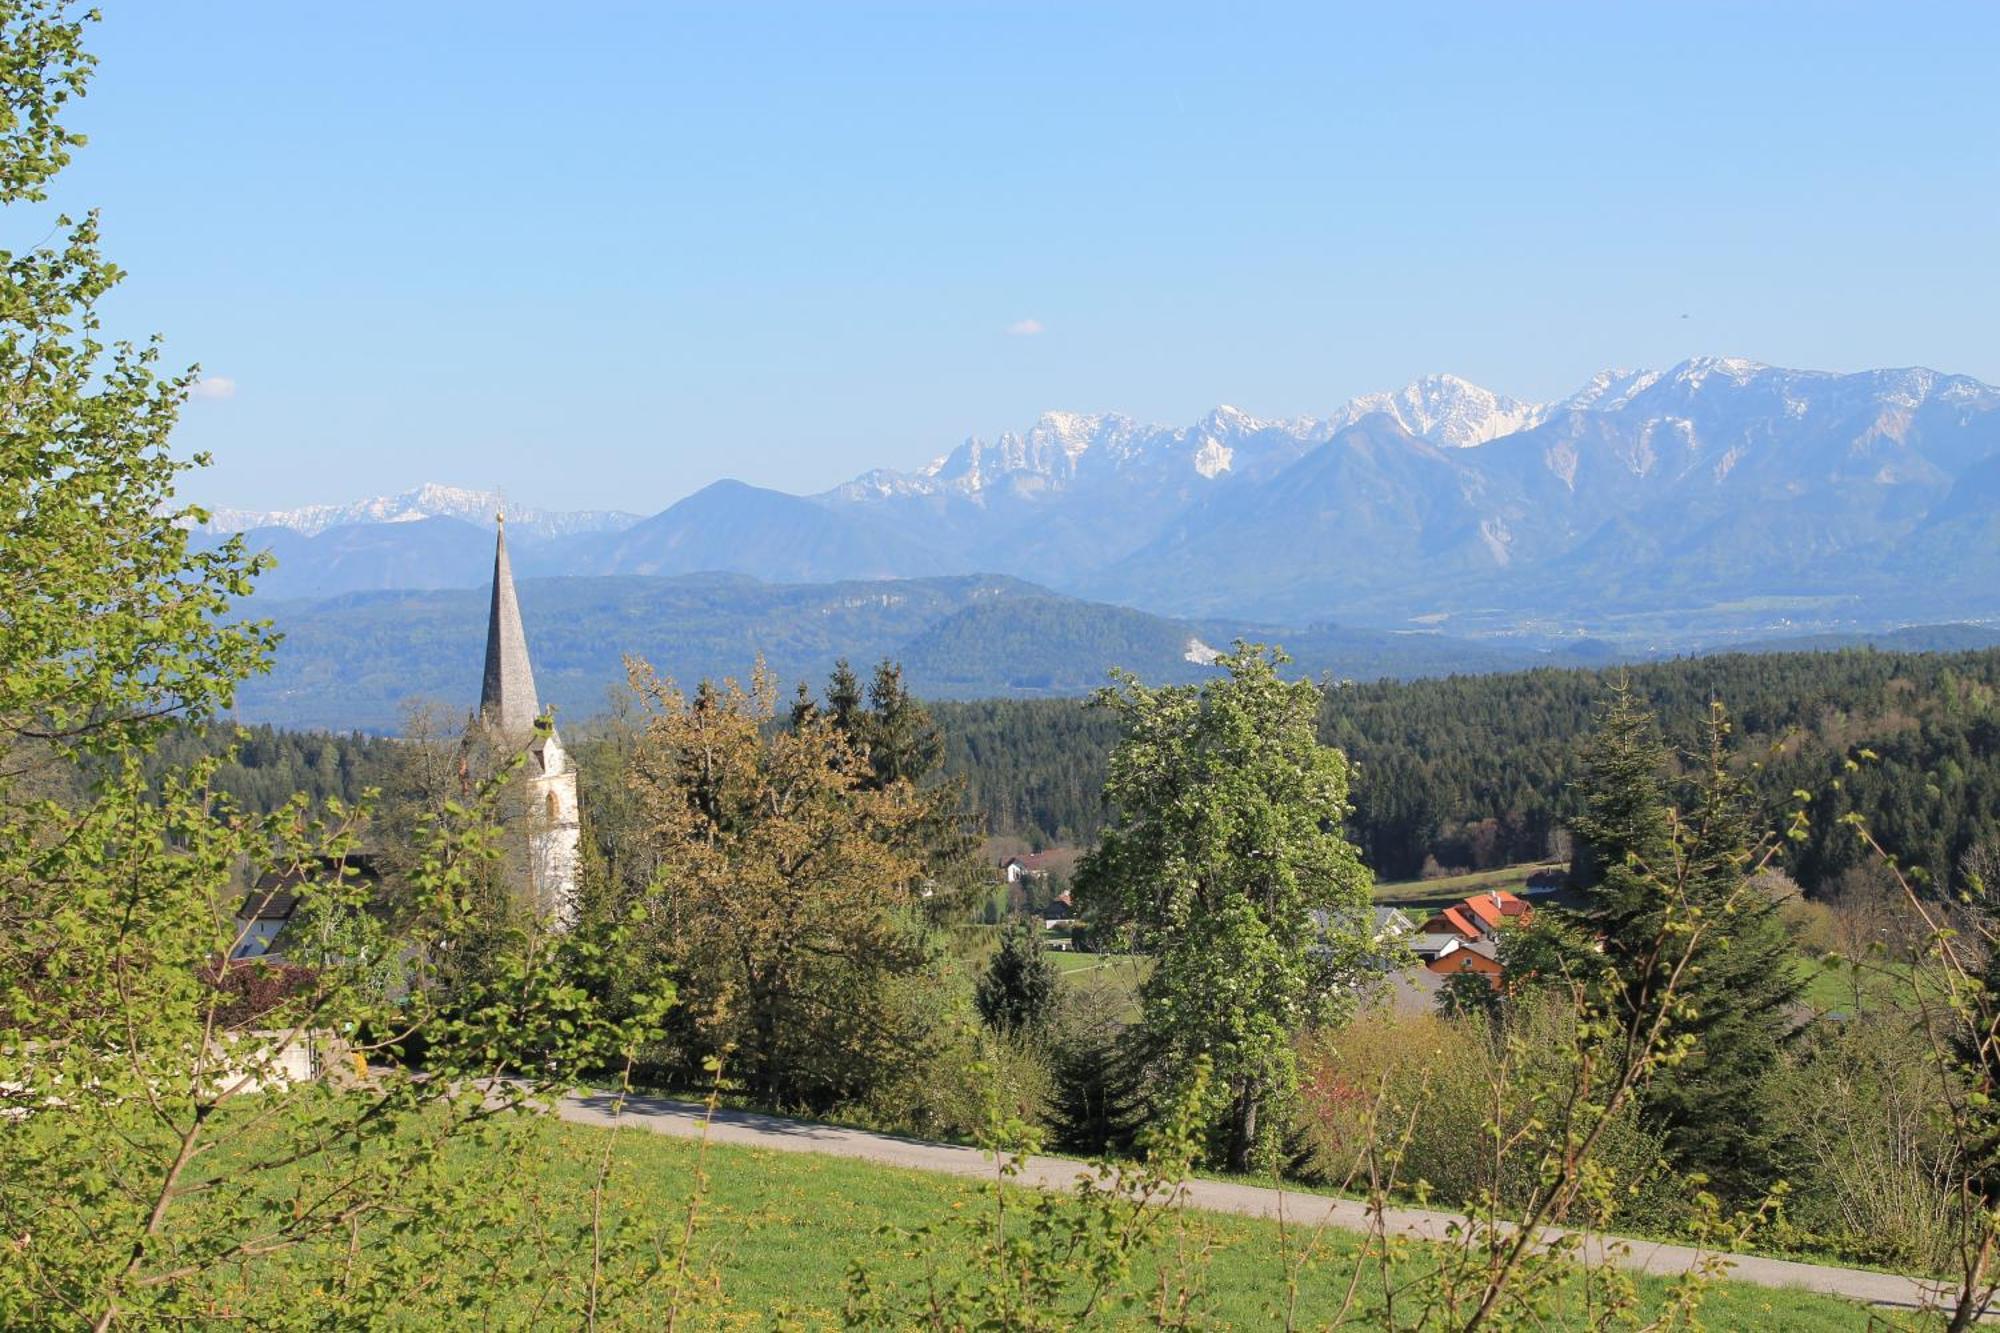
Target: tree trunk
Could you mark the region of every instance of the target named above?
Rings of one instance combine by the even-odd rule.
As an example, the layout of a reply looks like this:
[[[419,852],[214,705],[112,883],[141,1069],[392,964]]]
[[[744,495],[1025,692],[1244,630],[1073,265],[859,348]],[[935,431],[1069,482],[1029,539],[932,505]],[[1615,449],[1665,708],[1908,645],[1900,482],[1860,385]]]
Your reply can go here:
[[[1228,1165],[1231,1172],[1241,1174],[1250,1172],[1257,1130],[1258,1098],[1254,1082],[1247,1080],[1237,1095],[1233,1116]]]

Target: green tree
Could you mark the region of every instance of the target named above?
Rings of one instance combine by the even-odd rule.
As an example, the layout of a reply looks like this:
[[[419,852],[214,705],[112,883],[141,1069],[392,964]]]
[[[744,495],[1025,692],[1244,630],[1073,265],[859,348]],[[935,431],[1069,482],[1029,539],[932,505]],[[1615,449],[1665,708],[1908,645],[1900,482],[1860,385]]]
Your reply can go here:
[[[264,666],[276,638],[265,625],[221,623],[260,566],[236,540],[205,553],[190,550],[189,527],[203,512],[174,502],[173,482],[188,465],[172,456],[168,439],[195,373],[158,376],[159,346],[102,342],[97,305],[123,275],[99,253],[97,215],[55,218],[56,239],[24,252],[0,251],[0,412],[0,512],[6,515],[0,571],[0,743],[115,749],[155,737],[177,720],[199,720],[229,707],[237,680]],[[82,49],[84,22],[58,3],[0,5],[0,204],[9,223],[30,225],[16,211],[44,199],[46,184],[83,140],[59,123],[69,99],[82,94],[96,59]]]
[[[1682,973],[1674,1027],[1683,1049],[1654,1074],[1641,1103],[1643,1122],[1662,1136],[1677,1168],[1705,1176],[1722,1195],[1740,1202],[1758,1198],[1774,1177],[1769,1079],[1796,1024],[1792,1013],[1804,980],[1776,902],[1749,885],[1760,844],[1748,788],[1730,767],[1728,717],[1719,704],[1712,706],[1703,747],[1677,809],[1663,774],[1667,757],[1648,713],[1620,690],[1586,756],[1585,811],[1576,829],[1596,877],[1586,918],[1601,937],[1623,1009],[1638,1010],[1653,1002],[1671,972]],[[1708,923],[1696,942],[1664,926],[1674,918]]]
[[[746,690],[733,681],[704,683],[688,696],[635,661],[631,683],[645,711],[643,729],[632,744],[626,776],[653,877],[636,904],[648,923],[651,963],[677,982],[693,1023],[683,1073],[700,1069],[701,1061],[733,1049],[732,1068],[757,1096],[772,1104],[806,1105],[823,1110],[858,1096],[922,1053],[912,1049],[904,983],[926,976],[936,961],[913,926],[925,881],[929,807],[905,779],[874,787],[865,760],[829,714],[812,713],[796,727],[775,726],[776,690],[760,662]]]
[[[1055,965],[1047,958],[1040,926],[1032,920],[1017,919],[1004,928],[1000,946],[975,988],[975,1005],[987,1026],[1009,1033],[1038,1029],[1047,1023],[1058,996],[1059,978]]]
[[[237,543],[195,553],[187,534],[199,511],[176,502],[168,436],[192,376],[158,377],[156,350],[100,342],[96,306],[119,274],[96,250],[96,219],[56,221],[54,242],[0,256],[0,509],[0,1020],[0,1279],[0,1325],[92,1327],[294,1322],[303,1309],[330,1323],[365,1325],[486,1302],[465,1237],[502,1222],[512,1195],[468,1187],[444,1168],[456,1144],[510,1137],[532,1121],[512,1115],[582,1066],[612,1060],[631,1032],[603,1025],[572,982],[602,963],[591,942],[510,935],[485,986],[446,995],[438,982],[493,866],[491,823],[478,796],[422,828],[409,912],[391,925],[373,916],[361,882],[333,871],[364,813],[334,800],[316,817],[301,794],[253,817],[216,792],[217,754],[177,768],[153,762],[167,728],[223,713],[242,678],[265,663],[275,640],[266,626],[227,620],[258,566]],[[13,225],[79,141],[59,120],[91,70],[82,17],[57,4],[0,2],[0,204]],[[241,872],[302,878],[312,908],[311,966],[232,963]],[[62,766],[74,780],[56,787],[24,782],[33,764]],[[295,1077],[285,1066],[308,1051],[326,1063],[325,1077]],[[399,1060],[421,1042],[429,1052],[422,1072]],[[382,983],[385,958],[398,962],[396,994]]]
[[[1304,1028],[1331,1021],[1342,1011],[1371,946],[1367,912],[1371,877],[1340,830],[1349,810],[1347,760],[1316,738],[1319,689],[1279,677],[1282,652],[1242,643],[1217,663],[1226,674],[1202,686],[1148,688],[1128,673],[1095,698],[1121,718],[1123,736],[1111,760],[1106,792],[1121,818],[1082,863],[1076,887],[1092,931],[1123,931],[1156,962],[1142,989],[1144,1024],[1178,1083],[1205,1059],[1212,1063],[1211,1099],[1220,1156],[1233,1170],[1248,1169],[1255,1153],[1276,1143],[1298,1084],[1294,1044]]]
[[[802,690],[791,709],[795,729],[821,716],[851,745],[861,763],[858,784],[862,790],[881,791],[901,786],[913,794],[922,812],[921,840],[924,846],[923,906],[932,921],[961,921],[987,886],[987,877],[965,807],[963,782],[942,772],[946,741],[927,708],[909,692],[898,664],[886,659],[878,664],[865,693],[844,658],[830,676],[823,710]]]

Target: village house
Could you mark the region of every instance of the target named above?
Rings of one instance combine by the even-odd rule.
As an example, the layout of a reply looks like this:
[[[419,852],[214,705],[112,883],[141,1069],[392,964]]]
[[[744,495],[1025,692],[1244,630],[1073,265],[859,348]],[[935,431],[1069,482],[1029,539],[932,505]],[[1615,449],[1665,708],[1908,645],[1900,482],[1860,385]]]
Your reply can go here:
[[[1496,989],[1500,986],[1503,969],[1498,957],[1497,946],[1488,939],[1463,943],[1426,963],[1425,969],[1442,977],[1462,973],[1473,973],[1486,977],[1490,985]]]
[[[1528,923],[1532,918],[1532,909],[1524,899],[1508,891],[1497,889],[1475,895],[1440,910],[1423,924],[1422,931],[1427,934],[1452,934],[1467,942],[1496,939],[1503,928]]]
[[[1049,851],[1009,856],[1000,863],[1001,877],[1010,885],[1018,884],[1027,879],[1044,878],[1049,874],[1057,858],[1057,853]]]
[[[359,880],[375,887],[380,881],[380,874],[371,856],[355,852],[344,856],[320,856],[307,863],[264,871],[244,896],[235,913],[235,933],[231,959],[279,958],[281,937],[298,916],[312,883],[329,884],[343,880]]]

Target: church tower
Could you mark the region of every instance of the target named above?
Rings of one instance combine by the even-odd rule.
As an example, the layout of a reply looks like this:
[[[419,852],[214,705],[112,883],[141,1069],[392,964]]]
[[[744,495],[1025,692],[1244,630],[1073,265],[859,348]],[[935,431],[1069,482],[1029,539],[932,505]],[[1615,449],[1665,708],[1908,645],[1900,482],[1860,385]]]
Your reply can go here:
[[[575,924],[580,840],[576,771],[553,728],[539,738],[534,732],[540,711],[505,540],[504,515],[499,515],[480,712],[480,717],[507,755],[526,748],[525,807],[512,815],[526,829],[531,887],[537,910],[559,930]]]

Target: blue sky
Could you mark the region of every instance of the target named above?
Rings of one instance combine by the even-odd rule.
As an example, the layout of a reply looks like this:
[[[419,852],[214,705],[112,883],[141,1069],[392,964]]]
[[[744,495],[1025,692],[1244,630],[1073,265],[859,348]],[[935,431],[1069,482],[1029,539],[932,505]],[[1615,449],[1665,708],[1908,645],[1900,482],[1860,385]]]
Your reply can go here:
[[[1185,422],[1222,401],[1265,415],[1324,412],[1350,396],[1444,369],[1525,397],[1555,396],[1606,365],[1659,366],[1702,351],[1829,369],[1920,363],[2000,381],[2000,5],[1177,6],[916,4],[879,6],[153,3],[108,0],[97,87],[74,121],[92,136],[58,198],[104,209],[108,250],[132,275],[106,313],[116,333],[165,332],[171,355],[235,386],[191,404],[179,439],[218,458],[193,490],[213,503],[270,505],[360,497],[432,480],[503,488],[519,502],[654,510],[722,475],[808,492],[875,465],[905,466],[1056,407]]]

